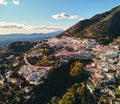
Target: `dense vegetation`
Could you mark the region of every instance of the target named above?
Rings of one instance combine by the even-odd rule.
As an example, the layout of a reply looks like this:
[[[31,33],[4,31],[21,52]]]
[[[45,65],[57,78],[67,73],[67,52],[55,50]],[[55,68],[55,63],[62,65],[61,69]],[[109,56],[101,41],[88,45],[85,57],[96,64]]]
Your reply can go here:
[[[18,42],[14,42],[9,45],[9,49],[14,52],[25,52],[29,50],[31,48],[37,43],[35,42],[30,42],[24,41],[26,42],[20,41],[16,41]]]

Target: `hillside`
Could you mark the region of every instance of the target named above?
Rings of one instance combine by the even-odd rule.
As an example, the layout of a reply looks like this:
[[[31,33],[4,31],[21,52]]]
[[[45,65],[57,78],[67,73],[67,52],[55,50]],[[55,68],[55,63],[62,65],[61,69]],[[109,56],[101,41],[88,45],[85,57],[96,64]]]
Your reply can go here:
[[[78,37],[83,38],[93,38],[99,41],[100,43],[107,44],[113,41],[113,39],[116,39],[119,35],[120,37],[120,20],[119,22],[120,18],[120,6],[116,7],[111,10],[101,14],[98,14],[89,19],[84,19],[86,20],[81,21],[68,29],[57,37],[66,36]]]

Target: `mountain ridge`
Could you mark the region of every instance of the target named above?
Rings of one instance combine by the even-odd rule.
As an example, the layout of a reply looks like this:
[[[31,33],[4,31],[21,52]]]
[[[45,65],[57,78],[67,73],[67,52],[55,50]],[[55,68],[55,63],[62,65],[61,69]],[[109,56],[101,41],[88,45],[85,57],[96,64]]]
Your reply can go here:
[[[44,33],[40,33],[26,34],[12,34],[0,35],[0,47],[6,46],[10,43],[17,41],[29,41],[34,42],[32,41],[37,41],[45,39],[54,37],[61,33],[62,32],[64,31],[55,31],[57,32]]]
[[[89,19],[86,19],[79,22],[73,26],[68,29],[57,37],[68,36],[70,36],[82,38],[93,38],[100,42],[100,43],[105,44],[111,43],[114,40],[112,39],[116,39],[119,35],[120,37],[120,30],[119,32],[120,26],[120,6],[118,6],[114,8],[109,11],[108,11],[104,13],[98,14]]]

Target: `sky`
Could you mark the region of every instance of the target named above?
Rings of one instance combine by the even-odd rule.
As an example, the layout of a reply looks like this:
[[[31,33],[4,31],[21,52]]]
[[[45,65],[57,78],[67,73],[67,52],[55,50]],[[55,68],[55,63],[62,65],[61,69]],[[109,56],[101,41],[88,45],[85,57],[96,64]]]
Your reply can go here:
[[[90,18],[95,15],[109,10],[119,5],[120,4],[120,0],[76,0],[0,0],[0,34],[4,34],[21,33],[29,34],[30,33],[46,33],[55,31],[64,30],[75,24],[80,21],[86,19]]]

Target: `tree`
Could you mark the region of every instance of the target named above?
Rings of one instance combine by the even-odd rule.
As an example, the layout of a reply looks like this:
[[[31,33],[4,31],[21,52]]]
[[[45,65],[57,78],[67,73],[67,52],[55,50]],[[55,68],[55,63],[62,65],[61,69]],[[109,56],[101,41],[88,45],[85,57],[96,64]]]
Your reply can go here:
[[[20,99],[21,98],[17,97],[13,99],[10,104],[16,104],[21,101],[20,100]]]
[[[50,49],[46,48],[43,50],[43,54],[47,56],[49,55],[49,50]]]
[[[72,66],[72,68],[70,72],[70,76],[75,77],[79,76],[83,71],[83,63],[79,62],[81,61],[76,61]]]
[[[65,94],[62,98],[63,99],[59,100],[58,104],[75,104],[76,100],[76,95],[75,97],[76,94],[74,89],[72,88],[70,88]]]

